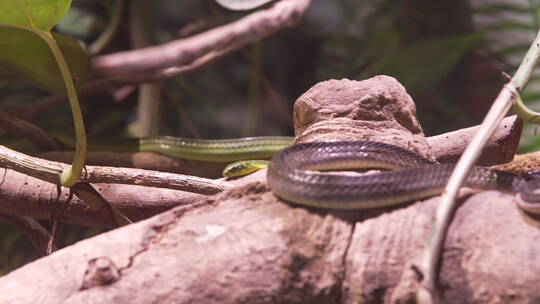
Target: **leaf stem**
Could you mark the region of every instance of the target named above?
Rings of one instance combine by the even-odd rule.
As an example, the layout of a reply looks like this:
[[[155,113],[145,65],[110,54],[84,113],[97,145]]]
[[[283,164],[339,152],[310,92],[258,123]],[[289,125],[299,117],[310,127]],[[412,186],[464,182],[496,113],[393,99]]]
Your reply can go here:
[[[72,77],[71,73],[63,55],[58,45],[50,32],[46,32],[36,28],[32,30],[41,37],[48,45],[57,63],[63,79],[64,81],[66,92],[70,103],[76,135],[76,144],[74,157],[71,168],[63,170],[60,179],[61,184],[66,187],[71,187],[76,183],[80,176],[85,162],[87,146],[85,130],[82,113],[79,103],[76,89]]]

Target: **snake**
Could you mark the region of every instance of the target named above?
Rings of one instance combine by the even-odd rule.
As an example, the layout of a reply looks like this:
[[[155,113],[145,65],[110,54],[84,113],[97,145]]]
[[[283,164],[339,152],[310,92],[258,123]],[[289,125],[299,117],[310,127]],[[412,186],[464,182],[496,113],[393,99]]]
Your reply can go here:
[[[277,153],[270,162],[267,173],[268,185],[275,195],[287,201],[313,207],[333,209],[366,209],[388,207],[441,194],[455,166],[451,164],[439,164],[412,151],[384,143],[362,140],[350,141],[313,142],[297,144],[284,149]],[[465,187],[481,190],[497,190],[503,192],[517,194],[517,204],[526,211],[533,213],[540,212],[539,204],[540,198],[540,179],[537,172],[520,174],[486,168],[481,166],[473,166],[464,183]],[[381,168],[391,170],[372,174],[346,174],[331,172],[335,170],[349,170],[367,167]],[[332,171],[327,173],[320,171]]]
[[[193,139],[165,136],[158,136],[149,138],[131,139],[128,145],[116,142],[117,146],[122,145],[130,150],[153,152],[179,158],[202,161],[225,162],[238,161],[227,166],[224,172],[228,177],[241,176],[267,166],[267,183],[274,194],[287,201],[306,206],[330,209],[367,209],[388,207],[437,195],[442,192],[454,168],[454,164],[440,164],[413,151],[385,143],[363,140],[311,142],[293,144],[294,137],[280,136],[266,136],[215,140],[203,139]],[[465,187],[480,190],[497,190],[503,192],[517,194],[517,203],[522,209],[534,213],[540,213],[540,173],[518,173],[496,170],[480,166],[473,166],[464,184]],[[352,170],[374,168],[387,170],[382,172],[365,174],[336,172],[341,170]],[[90,147],[96,146],[90,139]],[[256,160],[270,158],[270,161]]]

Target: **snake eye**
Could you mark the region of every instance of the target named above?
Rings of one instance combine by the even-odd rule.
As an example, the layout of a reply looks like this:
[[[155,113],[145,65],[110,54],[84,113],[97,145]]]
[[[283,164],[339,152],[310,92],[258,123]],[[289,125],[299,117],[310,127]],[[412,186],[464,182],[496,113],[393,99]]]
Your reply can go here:
[[[519,207],[529,213],[540,214],[540,180],[539,176],[529,175],[529,180],[525,183],[520,191],[516,196],[516,202]]]
[[[539,173],[537,174],[531,175],[529,171],[529,173],[527,173],[530,177],[534,177],[533,178],[526,182],[519,194],[520,198],[524,201],[531,203],[540,203],[540,171],[535,171]]]
[[[529,178],[536,179],[540,179],[540,170],[531,170],[527,172],[526,175]]]

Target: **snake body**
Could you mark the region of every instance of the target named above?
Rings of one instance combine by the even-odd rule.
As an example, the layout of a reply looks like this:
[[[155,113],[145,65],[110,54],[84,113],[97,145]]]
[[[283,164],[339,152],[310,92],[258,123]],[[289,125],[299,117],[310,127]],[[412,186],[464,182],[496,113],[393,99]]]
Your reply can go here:
[[[274,193],[285,200],[304,205],[335,209],[363,209],[385,207],[440,194],[445,186],[454,167],[453,165],[438,164],[414,152],[391,145],[377,142],[360,140],[303,143],[291,146],[294,138],[279,136],[241,138],[220,140],[192,139],[163,136],[149,138],[133,139],[126,141],[117,141],[93,145],[91,140],[91,147],[102,149],[113,146],[126,150],[154,152],[170,156],[194,160],[226,162],[274,157],[270,161],[267,173],[268,184]],[[518,194],[518,205],[524,209],[536,213],[540,213],[540,205],[535,201],[540,201],[540,177],[524,174],[517,174],[475,166],[471,171],[464,186],[477,189],[494,190]],[[339,173],[323,173],[318,171],[357,169],[360,168],[377,168],[393,170],[372,174],[354,175]],[[229,176],[240,175],[237,171],[244,172],[245,163],[233,163],[226,168],[232,172]],[[260,168],[267,164],[257,161],[255,167]]]
[[[160,136],[156,137],[139,139],[139,151],[155,152],[174,157],[195,160],[221,162],[230,162],[239,160],[260,159],[269,158],[277,152],[292,144],[293,138],[284,136],[249,137],[243,138],[214,140],[202,139],[191,139],[166,136]]]
[[[363,209],[385,207],[440,194],[446,184],[455,165],[438,164],[411,151],[387,144],[361,140],[359,141],[342,141],[305,143],[292,146],[283,150],[273,157],[268,168],[267,177],[268,184],[276,195],[286,200],[304,205],[334,209]],[[475,166],[471,171],[464,186],[477,189],[492,190],[514,193],[520,192],[532,177]],[[317,171],[322,170],[339,170],[360,168],[373,167],[390,169],[398,171],[385,171],[380,173],[357,175],[327,174]]]

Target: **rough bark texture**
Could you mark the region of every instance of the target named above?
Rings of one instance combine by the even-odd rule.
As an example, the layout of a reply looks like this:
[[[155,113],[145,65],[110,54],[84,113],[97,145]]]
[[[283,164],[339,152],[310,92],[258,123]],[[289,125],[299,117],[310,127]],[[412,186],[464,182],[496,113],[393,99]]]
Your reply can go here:
[[[15,303],[343,303],[381,303],[412,302],[417,275],[411,266],[418,263],[428,234],[438,198],[386,209],[362,211],[332,211],[301,207],[278,200],[265,185],[265,171],[247,177],[253,182],[186,206],[181,206],[144,221],[89,239],[59,251],[0,278],[0,302]],[[465,197],[457,212],[446,241],[440,279],[446,303],[533,303],[540,299],[540,265],[538,261],[540,232],[514,205],[512,196],[492,191]],[[415,117],[401,117],[414,114],[414,105],[402,87],[393,78],[381,76],[367,81],[329,81],[311,88],[298,102],[316,105],[308,107],[298,104],[295,111],[315,111],[319,113],[295,113],[300,141],[345,138],[365,138],[397,144],[429,155],[429,148]],[[333,114],[324,110],[325,106],[344,109]],[[363,114],[370,111],[382,111],[382,116]],[[312,121],[310,125],[301,121],[304,117]],[[336,92],[335,98],[323,91]],[[325,137],[325,129],[333,135]],[[347,103],[341,98],[352,98]]]

